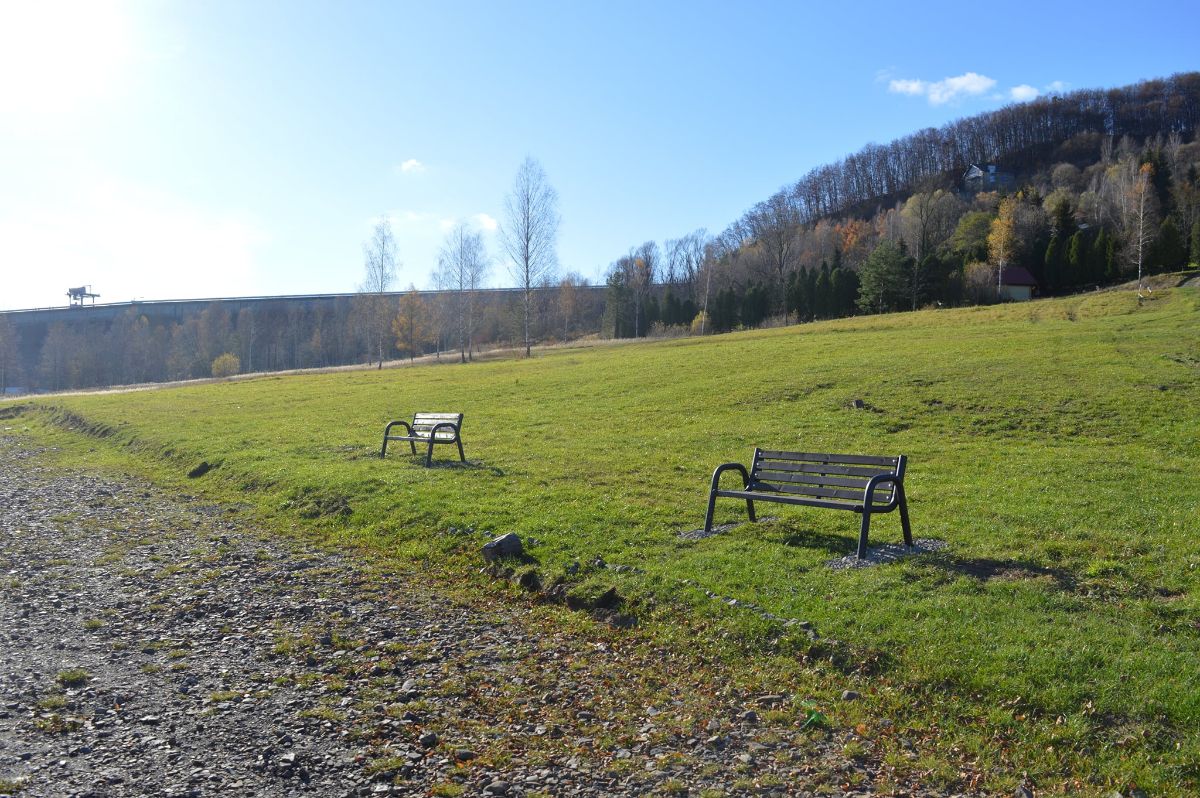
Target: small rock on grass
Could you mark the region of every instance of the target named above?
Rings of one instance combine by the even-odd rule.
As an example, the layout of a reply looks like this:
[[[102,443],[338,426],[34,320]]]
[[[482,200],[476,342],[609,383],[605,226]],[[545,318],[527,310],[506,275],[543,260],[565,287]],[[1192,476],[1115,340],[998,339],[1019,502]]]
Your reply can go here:
[[[515,533],[508,533],[494,539],[483,546],[482,555],[486,561],[493,562],[501,557],[518,556],[523,555],[523,548],[521,540]]]

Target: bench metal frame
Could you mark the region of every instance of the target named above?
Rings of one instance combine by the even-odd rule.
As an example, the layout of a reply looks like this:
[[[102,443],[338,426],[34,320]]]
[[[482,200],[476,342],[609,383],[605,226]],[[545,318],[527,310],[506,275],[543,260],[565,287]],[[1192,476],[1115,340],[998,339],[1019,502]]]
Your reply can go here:
[[[389,422],[385,428],[380,457],[385,458],[389,441],[409,442],[412,455],[417,455],[416,442],[428,443],[424,467],[431,467],[433,448],[435,444],[457,444],[461,462],[466,462],[460,435],[464,414],[440,413],[423,413],[419,412],[414,414],[413,421],[396,420]],[[400,425],[406,430],[406,435],[390,435],[392,428]]]
[[[756,521],[754,501],[763,501],[852,511],[862,515],[857,553],[859,560],[866,557],[869,527],[872,515],[899,510],[905,544],[912,547],[913,541],[904,488],[906,456],[884,457],[879,456],[771,451],[756,448],[750,470],[740,463],[726,463],[717,467],[712,477],[704,530],[711,533],[716,498],[723,497],[745,500],[750,522]],[[725,471],[739,471],[743,482],[742,490],[720,489],[720,478]]]

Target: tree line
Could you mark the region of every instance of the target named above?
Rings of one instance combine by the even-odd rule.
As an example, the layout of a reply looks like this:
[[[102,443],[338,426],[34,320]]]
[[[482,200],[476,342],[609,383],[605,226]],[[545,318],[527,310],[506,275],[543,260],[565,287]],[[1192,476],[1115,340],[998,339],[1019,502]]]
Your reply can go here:
[[[109,321],[87,309],[70,311],[69,321],[56,321],[48,325],[20,323],[21,314],[0,314],[0,394],[17,387],[27,391],[55,391],[377,362],[379,341],[369,325],[373,319],[361,296],[353,295],[316,302],[300,299],[225,302],[215,301],[179,320],[134,305]],[[412,291],[386,295],[388,333],[384,341],[384,358],[437,357],[458,359],[461,341],[457,298],[449,291]],[[543,342],[565,341],[598,331],[603,310],[603,293],[573,274],[532,290],[530,302],[534,310],[531,335]],[[515,347],[523,344],[522,293],[509,290],[479,289],[473,297],[475,319],[469,343],[472,352],[498,347]]]

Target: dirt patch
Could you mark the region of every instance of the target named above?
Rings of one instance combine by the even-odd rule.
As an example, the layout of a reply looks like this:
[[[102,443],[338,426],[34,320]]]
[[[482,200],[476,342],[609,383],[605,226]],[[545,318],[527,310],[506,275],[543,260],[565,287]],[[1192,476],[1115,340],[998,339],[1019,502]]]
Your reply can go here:
[[[26,404],[16,404],[0,408],[0,420],[4,420],[13,419],[19,417],[29,410],[30,406]]]
[[[349,501],[344,495],[316,488],[307,487],[293,493],[292,497],[285,505],[285,509],[292,509],[305,519],[314,519],[328,517],[344,517],[350,515],[352,511]]]

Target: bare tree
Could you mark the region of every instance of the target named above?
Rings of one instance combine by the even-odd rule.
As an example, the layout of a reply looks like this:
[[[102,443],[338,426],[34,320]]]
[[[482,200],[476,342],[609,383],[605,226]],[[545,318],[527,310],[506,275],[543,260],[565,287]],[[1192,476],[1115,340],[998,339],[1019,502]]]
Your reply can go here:
[[[686,286],[689,299],[696,300],[697,288],[696,283],[704,262],[706,247],[709,241],[706,230],[701,228],[678,239],[667,240],[664,245],[666,266],[665,282]]]
[[[963,204],[954,194],[939,189],[932,192],[919,192],[912,195],[904,205],[901,215],[903,234],[909,249],[917,261],[924,259],[938,245],[947,240],[954,231],[955,225],[963,212]]]
[[[531,296],[538,285],[551,279],[556,263],[555,243],[561,219],[557,210],[557,194],[547,181],[544,171],[538,162],[528,156],[519,167],[513,189],[505,203],[505,217],[500,230],[501,245],[510,262],[510,273],[523,293],[523,326],[526,358],[531,355]]]
[[[765,201],[758,203],[743,218],[744,234],[761,245],[774,273],[774,277],[780,285],[784,284],[787,273],[793,270],[795,265],[795,232],[803,220],[801,212],[793,197],[781,190]]]
[[[918,192],[907,200],[900,215],[905,240],[913,256],[909,262],[908,280],[910,291],[911,309],[916,310],[922,294],[927,290],[931,277],[927,271],[926,257],[951,236],[963,211],[963,204],[951,193],[939,189],[932,192]]]
[[[569,272],[559,281],[557,299],[558,312],[561,319],[563,336],[568,340],[580,309],[580,288],[588,285],[587,280],[575,272]]]
[[[629,289],[633,299],[633,315],[634,337],[638,337],[644,333],[641,327],[642,306],[658,274],[660,257],[657,244],[653,241],[649,241],[630,251],[628,256],[618,261],[618,266],[624,275],[625,284]]]
[[[489,261],[481,234],[474,232],[464,223],[459,223],[447,235],[439,255],[439,271],[435,279],[436,284],[453,293],[453,317],[456,324],[461,361],[466,362],[471,355],[477,308],[476,294],[487,271]]]
[[[386,218],[381,217],[376,223],[370,240],[364,244],[365,278],[358,291],[359,310],[370,350],[376,353],[380,369],[384,358],[385,345],[390,347],[391,337],[390,325],[394,314],[393,303],[387,295],[395,280],[397,264],[397,248],[390,223]]]

